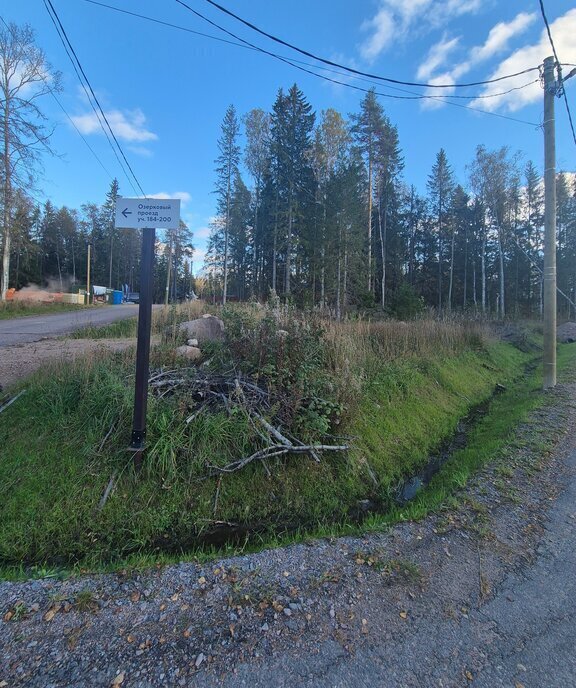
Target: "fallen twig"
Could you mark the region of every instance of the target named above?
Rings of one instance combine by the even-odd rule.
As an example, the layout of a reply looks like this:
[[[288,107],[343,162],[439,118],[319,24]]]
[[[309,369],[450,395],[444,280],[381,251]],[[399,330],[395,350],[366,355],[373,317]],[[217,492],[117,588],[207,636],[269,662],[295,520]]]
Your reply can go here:
[[[102,511],[114,486],[116,477],[116,471],[114,471],[112,475],[102,496],[98,505],[98,511]]]
[[[250,411],[250,415],[258,420],[269,433],[285,446],[292,447],[293,443],[283,435],[257,412],[252,410]]]
[[[12,404],[21,396],[26,392],[26,390],[22,390],[14,397],[10,399],[1,406],[0,407],[0,413],[2,412]]]
[[[299,446],[280,444],[264,448],[247,457],[240,459],[225,466],[221,467],[210,465],[209,468],[213,473],[231,473],[240,470],[253,461],[266,459],[284,455],[289,453],[298,454],[326,451],[348,451],[349,445],[305,445]]]
[[[110,428],[101,442],[97,451],[97,454],[101,452],[106,442],[115,429],[118,421],[116,419],[112,424]]]

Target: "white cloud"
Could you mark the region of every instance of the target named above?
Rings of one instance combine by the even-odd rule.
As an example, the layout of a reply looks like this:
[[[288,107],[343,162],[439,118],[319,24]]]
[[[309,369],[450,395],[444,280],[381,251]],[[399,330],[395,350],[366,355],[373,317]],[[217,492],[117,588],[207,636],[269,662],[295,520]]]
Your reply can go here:
[[[212,230],[209,226],[203,226],[194,230],[194,238],[198,240],[204,240],[208,239],[210,235]]]
[[[153,156],[153,152],[149,149],[144,146],[128,145],[128,150],[139,156],[149,158]]]
[[[106,117],[114,133],[118,139],[128,142],[142,142],[156,140],[159,136],[145,128],[146,120],[145,116],[139,108],[131,111],[110,110],[105,112]],[[102,129],[95,113],[87,113],[83,115],[75,116],[71,118],[78,129],[84,134],[102,133]]]
[[[370,61],[374,60],[389,44],[396,30],[395,22],[392,14],[389,10],[382,8],[373,19],[363,24],[362,28],[366,30],[372,30],[371,34],[361,46],[360,49],[361,55],[366,59]]]
[[[551,55],[551,49],[546,30],[543,28],[538,43],[525,46],[517,50],[499,64],[490,76],[491,80],[508,74],[518,72],[541,64],[545,58]],[[553,22],[550,26],[556,49],[561,61],[572,63],[576,62],[576,42],[574,38],[576,34],[576,9],[571,9]],[[542,90],[539,83],[535,83],[523,89],[504,95],[484,100],[475,100],[470,104],[478,106],[481,104],[484,109],[494,110],[502,107],[511,112],[517,111],[528,104],[541,101],[542,97]],[[486,85],[480,95],[489,95],[523,85],[531,78],[527,74],[504,81]],[[566,87],[570,86],[572,82],[568,80]]]
[[[166,192],[158,192],[154,194],[147,194],[147,198],[158,199],[181,199],[182,206],[191,201],[191,197],[190,193],[183,191],[175,191],[170,193]]]
[[[500,22],[491,29],[485,43],[481,46],[476,47],[472,49],[470,57],[470,62],[476,64],[492,57],[497,53],[506,50],[511,39],[523,32],[537,19],[537,13],[531,13],[521,12],[510,22]]]
[[[442,40],[431,47],[425,60],[418,68],[417,75],[418,79],[427,81],[436,69],[444,64],[448,56],[459,44],[459,38],[448,39],[444,36]]]
[[[476,66],[508,48],[510,41],[528,28],[538,18],[535,13],[530,14],[522,12],[509,22],[500,22],[492,27],[485,42],[481,45],[473,47],[469,51],[467,59],[461,62],[443,74],[430,78],[435,68],[442,65],[448,53],[454,49],[453,41],[442,40],[431,48],[426,59],[420,66],[418,70],[418,78],[427,80],[431,83],[442,84],[449,84],[454,83]],[[444,102],[440,99],[423,101],[423,109],[435,109],[443,106]],[[442,93],[437,89],[426,89],[425,95],[449,96],[455,89],[442,89]]]
[[[392,44],[396,45],[416,32],[422,33],[445,25],[452,19],[458,16],[475,12],[482,6],[482,0],[381,0],[379,9],[373,18],[365,21],[360,28],[369,34],[365,40],[360,46],[360,52],[363,58],[369,61],[373,61]]]

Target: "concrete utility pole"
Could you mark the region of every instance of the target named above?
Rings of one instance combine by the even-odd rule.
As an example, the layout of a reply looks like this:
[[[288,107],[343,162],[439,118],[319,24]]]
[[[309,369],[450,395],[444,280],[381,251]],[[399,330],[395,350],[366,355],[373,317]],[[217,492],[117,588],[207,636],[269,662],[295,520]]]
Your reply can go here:
[[[91,241],[88,241],[87,248],[87,297],[86,301],[87,305],[90,305],[90,279],[91,257],[91,248],[92,244]]]
[[[549,57],[544,60],[544,173],[545,199],[544,236],[544,269],[543,276],[544,296],[543,300],[544,316],[543,389],[553,388],[556,384],[556,319],[557,315],[556,298],[556,175],[555,144],[555,99],[557,91],[563,85],[557,83],[554,76],[555,62],[554,57]]]

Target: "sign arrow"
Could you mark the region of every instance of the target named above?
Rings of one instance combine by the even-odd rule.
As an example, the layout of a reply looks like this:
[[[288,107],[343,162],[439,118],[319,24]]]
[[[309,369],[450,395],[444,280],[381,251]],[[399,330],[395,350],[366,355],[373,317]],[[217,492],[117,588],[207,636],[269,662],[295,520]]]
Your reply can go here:
[[[126,218],[129,214],[132,214],[132,211],[128,211],[128,208],[126,208],[122,211],[122,215]]]

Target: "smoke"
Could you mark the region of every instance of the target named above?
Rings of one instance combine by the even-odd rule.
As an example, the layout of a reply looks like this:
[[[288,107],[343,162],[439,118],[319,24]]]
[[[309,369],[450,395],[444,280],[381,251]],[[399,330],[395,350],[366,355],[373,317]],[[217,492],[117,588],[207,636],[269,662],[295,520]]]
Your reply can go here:
[[[48,278],[46,288],[36,284],[28,285],[13,293],[12,298],[13,301],[26,301],[49,302],[58,301],[61,294],[70,291],[71,286],[75,280],[70,276],[63,276],[62,279],[58,278]]]

